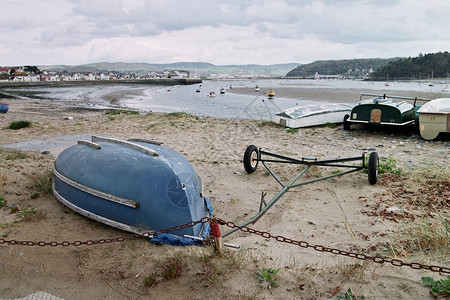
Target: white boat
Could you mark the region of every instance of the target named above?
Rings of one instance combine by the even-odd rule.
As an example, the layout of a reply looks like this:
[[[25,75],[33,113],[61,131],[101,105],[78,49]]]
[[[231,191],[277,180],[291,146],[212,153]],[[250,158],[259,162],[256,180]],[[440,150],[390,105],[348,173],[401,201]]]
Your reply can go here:
[[[257,84],[254,90],[257,92],[261,91],[260,90],[260,89],[258,85]]]
[[[441,132],[450,132],[450,98],[440,98],[433,100],[426,103],[417,111],[419,115],[419,123],[420,133],[422,137],[427,140],[432,140],[438,137]]]
[[[211,91],[209,95],[210,98],[214,98],[216,96],[215,92]]]
[[[316,104],[289,108],[272,116],[272,121],[285,127],[294,128],[322,125],[328,123],[342,123],[345,115],[350,113],[354,105],[343,103],[327,103],[323,104]]]

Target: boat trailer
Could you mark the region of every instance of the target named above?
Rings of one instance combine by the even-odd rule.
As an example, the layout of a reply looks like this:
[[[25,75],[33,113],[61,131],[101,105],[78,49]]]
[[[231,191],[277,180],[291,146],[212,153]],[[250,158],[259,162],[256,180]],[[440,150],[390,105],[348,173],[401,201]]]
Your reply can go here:
[[[253,145],[249,145],[245,151],[243,161],[245,171],[250,174],[256,171],[260,162],[274,179],[282,186],[282,190],[280,191],[267,203],[264,199],[264,193],[261,199],[259,212],[252,218],[238,226],[246,226],[250,224],[254,224],[287,192],[291,189],[312,183],[351,173],[362,170],[367,170],[369,184],[375,184],[378,180],[378,175],[379,157],[377,152],[371,152],[369,156],[368,162],[366,162],[366,156],[364,153],[360,156],[322,160],[316,158],[304,157],[299,159],[262,150]],[[292,180],[287,183],[283,182],[280,178],[269,165],[269,163],[294,164],[305,166]],[[297,182],[302,175],[312,166],[324,166],[331,167],[346,168],[347,170],[340,172],[336,172],[330,175],[300,182]],[[226,236],[240,229],[236,227],[222,234],[222,236]],[[347,163],[360,160],[361,164],[356,165]]]

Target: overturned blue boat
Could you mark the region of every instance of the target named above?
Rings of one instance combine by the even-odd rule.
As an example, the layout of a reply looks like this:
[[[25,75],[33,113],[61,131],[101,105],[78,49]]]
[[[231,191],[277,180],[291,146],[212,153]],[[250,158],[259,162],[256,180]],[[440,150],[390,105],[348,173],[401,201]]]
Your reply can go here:
[[[7,112],[9,108],[9,104],[5,103],[0,103],[0,113],[5,113]]]
[[[54,173],[53,192],[57,199],[70,208],[87,217],[105,224],[127,231],[140,234],[150,231],[155,231],[199,220],[213,213],[208,199],[203,196],[201,179],[184,156],[174,150],[153,141],[136,139],[126,141],[102,137],[92,136],[92,141],[80,141],[75,145],[63,150],[54,163]],[[165,243],[180,244],[191,243],[182,236],[204,237],[209,235],[210,228],[208,223],[199,223],[194,226],[171,232],[169,236],[162,237]],[[169,241],[174,237],[175,242]]]

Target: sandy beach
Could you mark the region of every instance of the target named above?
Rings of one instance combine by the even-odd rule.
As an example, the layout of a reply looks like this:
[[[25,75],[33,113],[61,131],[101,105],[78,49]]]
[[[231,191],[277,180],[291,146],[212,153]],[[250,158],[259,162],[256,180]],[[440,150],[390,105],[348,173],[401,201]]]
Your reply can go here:
[[[282,188],[261,166],[254,174],[246,174],[241,161],[247,146],[252,144],[265,150],[295,157],[315,157],[321,159],[356,156],[376,150],[381,158],[395,160],[395,172],[380,174],[378,184],[369,185],[366,174],[358,172],[306,185],[287,193],[251,228],[311,244],[430,265],[450,267],[448,244],[440,250],[408,247],[407,242],[415,231],[414,226],[426,223],[438,228],[442,222],[450,225],[450,142],[448,137],[434,141],[426,141],[411,132],[361,127],[353,131],[344,131],[342,126],[304,128],[292,133],[267,121],[198,117],[186,114],[112,114],[105,111],[63,107],[44,100],[0,99],[10,104],[9,112],[0,116],[0,195],[7,204],[0,209],[0,238],[6,240],[45,241],[83,241],[126,236],[130,234],[88,219],[63,206],[52,194],[41,191],[35,182],[50,176],[54,160],[61,151],[87,135],[100,135],[119,139],[140,138],[156,140],[181,153],[190,161],[203,181],[206,196],[211,199],[215,216],[230,222],[241,223],[257,213],[262,192],[268,201]],[[66,299],[336,299],[350,288],[354,295],[366,299],[433,299],[420,277],[427,276],[442,280],[446,274],[376,263],[301,247],[248,233],[236,232],[224,238],[224,242],[240,245],[240,249],[225,248],[225,258],[216,257],[211,247],[190,247],[158,246],[143,239],[89,246],[47,247],[0,244],[0,299],[20,298],[41,291]],[[267,280],[261,285],[256,273],[264,268],[278,269],[278,287],[267,288]],[[275,166],[282,181],[290,181],[300,170],[296,165]],[[305,174],[305,181],[333,173],[333,168],[314,167]],[[355,101],[363,91],[355,90],[332,96]],[[17,130],[8,129],[9,123],[21,120],[31,121],[31,126]],[[169,277],[162,275],[166,267],[176,264],[179,276]],[[315,99],[326,99],[332,95],[325,90]],[[277,91],[277,95],[293,92],[290,87]],[[313,91],[305,91],[305,97],[312,98]],[[235,89],[242,94],[252,90]],[[223,225],[222,232],[229,230]]]

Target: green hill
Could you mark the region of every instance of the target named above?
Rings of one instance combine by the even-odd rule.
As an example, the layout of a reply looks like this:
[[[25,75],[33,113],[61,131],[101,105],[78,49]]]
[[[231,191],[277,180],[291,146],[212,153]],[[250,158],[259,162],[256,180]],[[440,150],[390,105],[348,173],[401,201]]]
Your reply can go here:
[[[425,79],[433,77],[436,78],[447,78],[450,73],[450,52],[439,52],[432,54],[420,55],[416,57],[403,58],[392,62],[376,70],[371,77],[375,80],[384,80],[388,78],[393,79]]]
[[[323,75],[340,75],[344,77],[364,78],[369,76],[370,72],[388,64],[390,62],[399,58],[380,59],[382,58],[372,58],[368,59],[358,59],[336,60],[322,60],[311,63],[298,66],[286,74],[286,77],[290,77],[313,78],[316,73]]]

